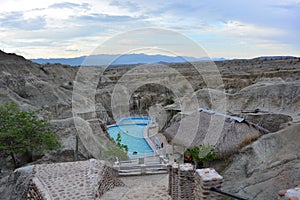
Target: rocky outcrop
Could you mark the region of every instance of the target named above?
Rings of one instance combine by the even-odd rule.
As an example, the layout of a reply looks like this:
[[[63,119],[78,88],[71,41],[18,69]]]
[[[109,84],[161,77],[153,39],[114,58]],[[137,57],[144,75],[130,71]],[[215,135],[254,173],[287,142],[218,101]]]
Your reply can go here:
[[[165,136],[171,141],[175,144],[183,145],[187,148],[199,145],[205,143],[209,142],[210,144],[215,145],[217,152],[221,155],[229,154],[236,151],[241,143],[250,138],[254,137],[258,138],[261,134],[259,130],[255,127],[251,125],[246,122],[231,121],[222,116],[218,116],[213,114],[209,114],[204,112],[197,112],[190,115],[186,116],[180,114],[175,117],[170,127],[167,128],[164,132]],[[208,138],[206,141],[205,138]]]
[[[199,100],[199,106],[205,108],[212,108],[215,106],[212,101],[211,98],[220,99],[224,98],[224,106],[227,112],[237,116],[241,116],[258,125],[272,132],[274,132],[286,126],[288,122],[300,122],[300,112],[299,108],[300,102],[300,82],[296,80],[290,82],[286,82],[281,79],[265,79],[244,88],[233,94],[225,93],[220,90],[214,89],[201,89],[196,92],[197,97]]]
[[[8,56],[0,56],[0,83],[1,87],[0,94],[1,99],[0,104],[1,106],[7,102],[14,102],[24,110],[43,109],[49,113],[55,118],[64,118],[72,116],[71,107],[72,93],[70,89],[66,89],[66,86],[72,86],[72,82],[76,74],[77,69],[60,65],[46,65],[42,66],[31,62],[14,55]]]
[[[242,116],[247,120],[262,127],[271,132],[275,132],[287,127],[288,125],[292,123],[292,117],[291,117],[288,115],[281,114],[277,114],[265,113],[258,112],[256,113],[244,113]]]
[[[280,190],[294,187],[300,184],[300,159],[299,148],[300,150],[299,136],[300,124],[296,124],[277,132],[262,136],[262,137],[248,146],[242,149],[240,153],[235,156],[233,162],[227,167],[223,173],[224,180],[223,187],[224,191],[231,192],[248,198],[249,199],[276,199]]]
[[[32,177],[33,170],[33,166],[27,166],[15,170],[12,174],[0,179],[0,199],[3,200],[23,199],[27,199],[28,186]]]
[[[257,83],[247,87],[232,95],[228,95],[228,110],[234,113],[252,110],[252,111],[257,110],[261,113],[278,114],[283,114],[291,117],[294,122],[300,122],[300,112],[299,108],[300,102],[300,81],[285,82],[283,81],[272,81],[265,81]],[[277,116],[281,118],[283,116]]]

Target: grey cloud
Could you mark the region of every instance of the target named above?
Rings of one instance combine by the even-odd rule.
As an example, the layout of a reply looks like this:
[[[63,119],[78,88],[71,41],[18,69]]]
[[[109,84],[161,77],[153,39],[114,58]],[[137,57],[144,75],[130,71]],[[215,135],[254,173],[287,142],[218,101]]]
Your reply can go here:
[[[2,27],[13,28],[21,29],[26,30],[37,30],[42,29],[45,27],[46,23],[45,19],[42,17],[41,16],[39,17],[27,19],[24,19],[23,13],[21,12],[12,12],[7,14],[6,14],[2,17],[0,17],[0,23]]]
[[[25,40],[21,42],[17,41],[12,42],[13,44],[19,48],[25,48],[29,46],[42,47],[49,46],[53,45],[53,41],[52,43],[50,40],[46,42],[34,42],[30,40],[22,39]]]
[[[87,9],[91,6],[87,3],[79,4],[67,2],[62,2],[64,3],[58,3],[50,5],[48,8],[62,9],[65,8],[71,9],[80,8]]]
[[[82,50],[78,49],[66,49],[63,51],[72,52],[80,52]]]
[[[147,11],[146,3],[140,1],[140,7],[144,4],[146,16],[159,16],[162,18],[167,15],[172,21],[178,22],[178,25],[186,26],[185,20],[186,21],[190,21],[191,24],[206,23],[210,24],[210,23],[234,21],[254,25],[258,27],[263,27],[277,29],[282,31],[284,35],[271,35],[267,38],[263,38],[279,42],[291,44],[299,47],[300,38],[298,36],[300,33],[300,26],[298,25],[300,20],[300,3],[292,3],[288,4],[283,1],[275,1],[267,0],[263,1],[259,0],[246,1],[234,0],[223,1],[211,0],[187,0],[183,2],[178,0],[175,0],[171,2],[166,2],[160,3],[155,0],[150,1],[156,4],[155,10]],[[257,35],[257,39],[263,36]],[[183,18],[185,21],[180,22]],[[164,18],[165,22],[168,19]],[[195,27],[194,30],[198,28],[200,27]]]
[[[128,16],[111,16],[113,15],[99,14],[96,13],[88,15],[83,15],[75,18],[78,20],[86,21],[107,22],[126,22],[134,20],[140,19],[142,18],[135,18]]]
[[[124,1],[116,0],[112,0],[110,3],[110,5],[119,7],[127,9],[130,11],[135,12],[140,10],[141,8],[141,6],[139,4],[131,2],[132,1]]]
[[[153,15],[162,15],[166,14],[173,17],[174,20],[182,18],[194,20],[215,21],[225,21],[234,20],[246,23],[249,23],[261,26],[284,28],[288,26],[293,29],[297,29],[295,22],[300,21],[300,4],[280,4],[281,1],[275,1],[267,0],[263,1],[259,0],[246,1],[234,0],[221,1],[213,0],[187,0],[183,2],[178,0],[175,0],[171,2],[166,2],[159,4],[157,0],[152,0],[152,3],[157,2],[156,9],[149,12],[146,14]],[[145,12],[147,12],[147,3],[141,3],[140,7],[145,7]]]

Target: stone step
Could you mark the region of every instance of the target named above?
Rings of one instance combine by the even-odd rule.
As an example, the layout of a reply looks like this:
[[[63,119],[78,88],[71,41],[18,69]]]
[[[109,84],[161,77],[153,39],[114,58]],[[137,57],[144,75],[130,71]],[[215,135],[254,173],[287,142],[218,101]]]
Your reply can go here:
[[[141,172],[119,172],[119,176],[133,176],[142,175]],[[165,170],[160,170],[158,171],[148,171],[143,174],[143,175],[147,175],[160,174],[164,174],[169,173]]]

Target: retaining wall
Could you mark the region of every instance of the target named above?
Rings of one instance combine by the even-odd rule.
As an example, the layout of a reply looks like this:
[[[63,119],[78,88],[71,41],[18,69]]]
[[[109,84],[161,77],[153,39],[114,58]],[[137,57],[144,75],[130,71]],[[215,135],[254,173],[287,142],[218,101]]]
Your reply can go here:
[[[168,165],[169,179],[168,192],[172,199],[177,200],[215,200],[222,199],[221,195],[210,190],[211,186],[216,188],[221,189],[221,185],[224,178],[218,174],[214,169],[210,168],[200,169],[194,170],[192,164],[185,164],[177,165],[179,164]]]

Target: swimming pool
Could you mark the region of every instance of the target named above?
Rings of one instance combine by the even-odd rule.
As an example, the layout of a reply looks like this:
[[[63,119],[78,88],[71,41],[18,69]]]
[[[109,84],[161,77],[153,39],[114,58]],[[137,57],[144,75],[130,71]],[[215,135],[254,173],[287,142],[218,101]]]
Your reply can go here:
[[[149,124],[152,120],[151,118],[143,117],[132,117],[130,118],[124,118],[120,119],[117,123],[117,125],[148,125],[148,122]]]
[[[107,131],[110,136],[116,141],[117,136],[120,131],[121,137],[121,143],[127,145],[128,147],[128,156],[132,158],[148,156],[153,155],[155,154],[153,150],[145,139],[144,136],[144,130],[147,125],[151,122],[151,119],[149,118],[135,117],[137,118],[122,118],[122,119],[118,121],[117,125],[111,126],[109,127]],[[137,152],[134,155],[133,152]]]

